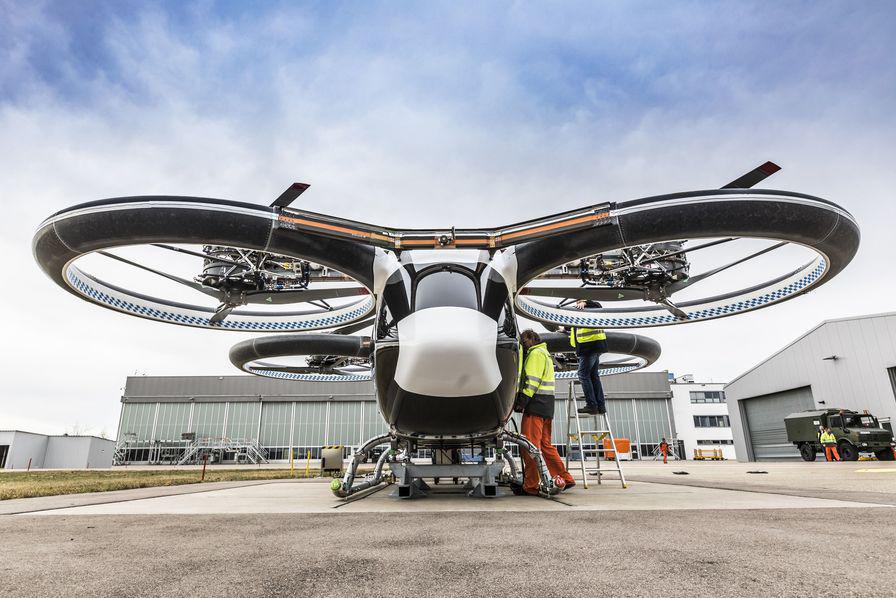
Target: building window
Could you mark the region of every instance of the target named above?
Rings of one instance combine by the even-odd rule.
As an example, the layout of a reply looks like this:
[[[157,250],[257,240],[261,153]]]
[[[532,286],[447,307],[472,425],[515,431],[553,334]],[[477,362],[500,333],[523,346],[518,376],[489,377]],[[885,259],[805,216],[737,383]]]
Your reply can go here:
[[[725,393],[722,391],[690,391],[690,402],[702,404],[709,403],[726,403]]]
[[[733,440],[729,439],[716,440],[702,439],[697,440],[697,445],[733,445]]]
[[[729,417],[726,415],[694,415],[694,426],[698,428],[721,427],[730,427]]]

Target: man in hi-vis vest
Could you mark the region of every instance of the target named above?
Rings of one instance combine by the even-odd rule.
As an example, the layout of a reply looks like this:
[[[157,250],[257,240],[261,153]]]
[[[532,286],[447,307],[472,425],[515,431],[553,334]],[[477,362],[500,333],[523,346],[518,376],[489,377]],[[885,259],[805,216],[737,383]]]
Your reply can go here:
[[[581,383],[586,403],[585,407],[578,409],[579,413],[588,414],[605,414],[605,398],[599,374],[599,359],[601,354],[607,352],[606,334],[603,329],[587,328],[573,328],[570,332],[570,345],[575,348],[578,359],[578,378]],[[601,304],[592,300],[583,300],[576,303],[577,309],[600,308]]]

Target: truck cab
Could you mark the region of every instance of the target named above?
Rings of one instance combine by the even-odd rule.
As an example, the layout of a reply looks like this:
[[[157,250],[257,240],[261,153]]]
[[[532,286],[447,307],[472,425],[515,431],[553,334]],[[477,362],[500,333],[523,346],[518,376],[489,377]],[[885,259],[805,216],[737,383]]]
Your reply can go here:
[[[883,427],[875,416],[866,411],[860,413],[855,411],[844,409],[807,410],[785,416],[785,425],[789,442],[793,443],[800,451],[801,457],[806,461],[814,461],[823,448],[819,440],[822,428],[828,427],[837,439],[838,451],[843,461],[856,461],[861,453],[873,453],[879,460],[894,461],[894,444],[892,431]]]

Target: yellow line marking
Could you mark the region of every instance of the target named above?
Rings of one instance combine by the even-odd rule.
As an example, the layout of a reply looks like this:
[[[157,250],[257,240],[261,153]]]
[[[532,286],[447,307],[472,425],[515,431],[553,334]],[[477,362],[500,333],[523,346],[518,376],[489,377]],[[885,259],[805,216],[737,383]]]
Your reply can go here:
[[[896,468],[880,468],[878,469],[861,469],[855,471],[861,473],[896,473]]]

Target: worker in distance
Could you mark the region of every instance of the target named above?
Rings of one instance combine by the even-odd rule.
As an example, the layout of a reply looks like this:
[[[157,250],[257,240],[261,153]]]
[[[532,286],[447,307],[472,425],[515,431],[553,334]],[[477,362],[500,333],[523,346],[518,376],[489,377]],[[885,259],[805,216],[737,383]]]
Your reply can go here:
[[[554,415],[555,391],[555,376],[552,358],[540,336],[533,330],[529,329],[522,332],[521,341],[525,353],[523,369],[515,410],[522,413],[521,433],[541,451],[549,471],[556,485],[563,490],[567,490],[575,486],[575,481],[567,469],[552,442],[552,422]],[[538,496],[539,478],[537,464],[526,450],[521,451],[524,466],[523,493]]]

